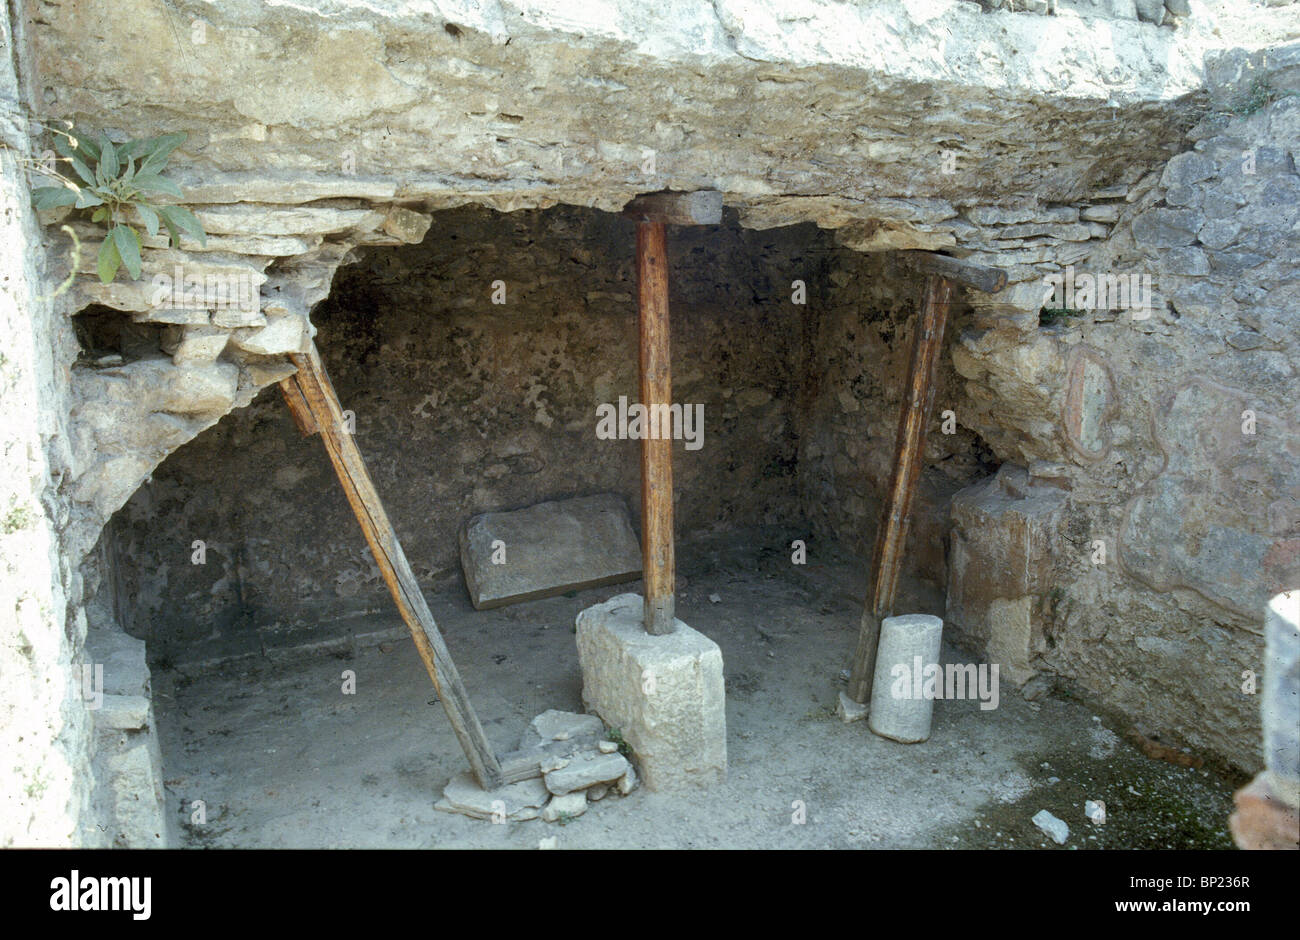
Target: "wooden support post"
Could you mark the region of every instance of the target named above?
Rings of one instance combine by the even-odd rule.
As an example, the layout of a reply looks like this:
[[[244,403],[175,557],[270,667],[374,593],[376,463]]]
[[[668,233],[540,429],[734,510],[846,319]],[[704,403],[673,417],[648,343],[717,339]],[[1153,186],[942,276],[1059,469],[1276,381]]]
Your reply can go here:
[[[407,625],[450,722],[467,757],[476,780],[486,790],[494,789],[502,783],[502,769],[488,742],[453,661],[420,590],[352,435],[344,430],[342,410],[314,343],[306,353],[290,355],[299,372],[279,383],[295,422],[304,434],[320,432],[337,475],[401,615]]]
[[[874,581],[871,595],[865,607],[847,693],[857,703],[867,703],[871,694],[881,619],[892,615],[897,582],[907,535],[910,507],[924,452],[926,432],[933,401],[935,373],[953,291],[952,283],[938,273],[927,276],[916,327],[908,376],[900,413],[892,474],[878,529],[873,556]]]
[[[640,400],[647,410],[647,433],[642,440],[642,546],[645,592],[645,626],[650,635],[672,634],[675,623],[675,564],[673,526],[672,440],[668,406],[672,405],[669,302],[665,225],[703,225],[720,223],[723,205],[720,191],[703,190],[692,192],[664,192],[640,195],[627,203],[622,213],[637,222],[637,258],[639,293]]]
[[[671,427],[659,427],[657,436],[647,433],[642,440],[642,539],[645,594],[645,627],[652,636],[673,633],[675,621],[675,558],[673,520],[672,447]],[[656,405],[671,405],[670,329],[665,224],[656,220],[637,224],[637,254],[639,289],[639,332],[640,398],[647,411],[647,432],[657,424]],[[667,425],[669,412],[666,408],[658,410]]]

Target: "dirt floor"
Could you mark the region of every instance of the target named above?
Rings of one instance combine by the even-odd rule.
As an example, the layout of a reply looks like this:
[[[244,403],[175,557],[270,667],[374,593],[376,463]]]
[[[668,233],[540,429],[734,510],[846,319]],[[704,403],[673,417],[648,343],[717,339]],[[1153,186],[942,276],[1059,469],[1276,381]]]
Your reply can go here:
[[[729,774],[726,784],[700,793],[610,795],[564,825],[537,820],[499,825],[433,810],[447,780],[467,766],[416,652],[395,614],[353,626],[360,638],[348,644],[208,666],[156,666],[153,678],[169,804],[186,847],[536,847],[555,836],[559,848],[1231,848],[1226,826],[1235,779],[1146,757],[1125,738],[1126,726],[1060,691],[1030,703],[1005,683],[996,710],[981,710],[977,701],[936,701],[932,737],[922,744],[904,745],[876,737],[863,722],[844,724],[833,713],[854,645],[866,583],[862,563],[811,542],[808,565],[790,564],[790,533],[765,530],[678,545],[685,585],[678,598],[678,616],[720,644],[726,671]],[[489,737],[500,752],[512,749],[530,719],[549,708],[582,711],[573,619],[581,609],[640,586],[634,582],[486,612],[473,611],[462,587],[452,584],[428,598]],[[923,585],[903,584],[897,610],[942,613],[942,596]],[[1070,837],[1059,847],[1030,822],[1044,808],[1069,824]],[[1108,819],[1096,826],[1083,815],[1085,799],[1105,801]],[[206,823],[191,823],[194,800],[206,805]],[[344,670],[354,670],[356,694],[343,694]],[[973,661],[946,645],[945,661]],[[796,800],[805,807],[806,821],[798,824]]]

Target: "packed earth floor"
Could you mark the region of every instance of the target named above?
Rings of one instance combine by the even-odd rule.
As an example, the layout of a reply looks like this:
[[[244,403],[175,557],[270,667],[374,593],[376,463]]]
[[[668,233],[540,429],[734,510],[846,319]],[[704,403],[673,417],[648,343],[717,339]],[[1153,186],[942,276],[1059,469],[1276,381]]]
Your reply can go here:
[[[496,824],[434,810],[445,783],[467,765],[411,641],[394,613],[375,613],[350,624],[348,637],[211,664],[153,664],[168,805],[185,847],[496,847],[535,848],[553,837],[558,848],[1227,848],[1232,789],[1241,782],[1207,767],[1187,767],[1148,757],[1135,746],[1122,719],[1099,712],[1063,683],[1032,701],[1003,681],[996,708],[983,710],[978,700],[936,701],[932,737],[922,744],[903,745],[875,736],[863,722],[843,723],[834,710],[854,646],[866,583],[865,564],[830,546],[812,542],[807,565],[791,565],[788,531],[765,529],[681,542],[678,616],[721,646],[726,675],[728,778],[725,784],[700,792],[611,794],[564,824],[534,820]],[[639,583],[609,586],[489,611],[473,611],[460,583],[450,582],[428,597],[485,728],[499,752],[512,749],[531,719],[549,708],[581,712],[581,678],[572,626],[577,612],[621,592],[641,590]],[[902,582],[897,610],[942,614],[943,596],[925,585]],[[1070,836],[1060,847],[1030,821],[1043,808],[1069,824]],[[1107,820],[1098,826],[1085,817],[1084,800],[1104,801]],[[946,643],[945,662],[975,662]],[[343,693],[348,669],[355,674],[355,694]],[[196,801],[202,801],[204,822],[195,822]]]

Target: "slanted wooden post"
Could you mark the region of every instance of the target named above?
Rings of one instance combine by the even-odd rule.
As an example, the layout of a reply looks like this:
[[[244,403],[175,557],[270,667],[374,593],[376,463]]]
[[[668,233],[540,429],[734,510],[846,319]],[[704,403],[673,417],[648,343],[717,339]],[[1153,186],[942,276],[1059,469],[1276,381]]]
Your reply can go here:
[[[635,198],[625,207],[624,214],[637,220],[637,258],[639,293],[639,335],[640,399],[647,410],[646,433],[642,440],[642,548],[645,591],[645,626],[650,635],[672,634],[675,621],[675,564],[673,528],[672,433],[668,406],[672,404],[670,330],[665,224],[694,225],[715,224],[721,220],[721,193],[709,191],[686,193],[656,193]]]
[[[873,584],[865,606],[847,692],[856,703],[867,703],[871,695],[881,620],[892,615],[908,528],[910,508],[923,457],[934,392],[934,379],[955,281],[992,293],[1005,287],[1006,272],[924,252],[904,252],[901,260],[911,268],[927,273],[896,436],[896,447],[889,487],[878,527],[872,560]]]
[[[319,431],[348,501],[359,522],[374,557],[429,674],[442,705],[468,759],[477,782],[486,790],[494,789],[502,783],[502,769],[487,740],[466,691],[379,498],[352,435],[344,430],[342,410],[314,343],[306,353],[290,355],[299,372],[279,383],[296,425],[306,436]]]

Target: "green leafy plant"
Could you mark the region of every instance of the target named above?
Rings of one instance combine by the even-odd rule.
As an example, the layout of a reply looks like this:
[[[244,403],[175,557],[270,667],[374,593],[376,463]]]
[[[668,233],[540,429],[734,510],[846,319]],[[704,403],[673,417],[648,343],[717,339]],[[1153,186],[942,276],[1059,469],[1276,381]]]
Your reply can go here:
[[[618,746],[618,752],[626,758],[632,757],[632,748],[623,737],[619,728],[609,728],[606,734],[606,738]]]
[[[198,219],[190,210],[174,205],[158,205],[147,200],[158,194],[181,198],[182,192],[175,182],[160,175],[172,153],[188,136],[180,133],[114,144],[104,133],[97,139],[70,126],[67,130],[51,129],[55,135],[55,150],[77,178],[47,169],[43,171],[57,180],[59,184],[35,189],[32,195],[38,211],[65,206],[91,211],[91,222],[105,222],[108,230],[98,255],[97,272],[102,283],[110,283],[123,266],[132,280],[139,278],[142,269],[141,240],[132,215],[139,218],[150,235],[157,235],[160,225],[167,228],[170,246],[179,246],[182,233],[206,244],[206,235]]]
[[[1274,100],[1275,92],[1268,80],[1263,77],[1256,77],[1252,82],[1249,90],[1244,97],[1238,100],[1235,106],[1226,109],[1228,113],[1244,117],[1252,115],[1262,109]]]
[[[27,506],[13,506],[0,524],[0,530],[5,534],[11,534],[28,526],[34,520],[30,511]]]
[[[1039,326],[1047,326],[1066,321],[1071,318],[1085,317],[1085,311],[1069,308],[1056,308],[1044,307],[1040,310],[1039,319]]]

